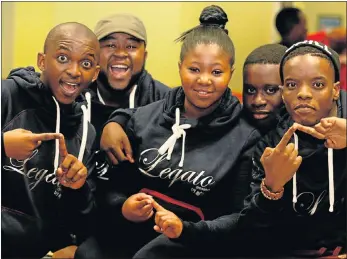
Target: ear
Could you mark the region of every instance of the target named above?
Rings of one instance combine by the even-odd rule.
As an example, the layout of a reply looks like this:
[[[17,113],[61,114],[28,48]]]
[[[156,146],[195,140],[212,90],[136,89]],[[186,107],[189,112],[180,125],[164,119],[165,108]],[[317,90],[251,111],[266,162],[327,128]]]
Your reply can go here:
[[[333,100],[336,101],[339,99],[340,91],[340,82],[336,82],[335,84],[334,82],[333,89]]]
[[[98,65],[97,64],[96,68],[92,81],[93,82],[97,79],[100,71],[100,66]]]
[[[181,61],[180,63],[179,61],[178,64],[179,73],[181,76],[182,65]]]
[[[45,54],[41,52],[39,52],[37,56],[37,65],[39,69],[43,72],[45,71]]]
[[[146,49],[144,55],[144,59],[146,62],[148,54],[147,50]]]

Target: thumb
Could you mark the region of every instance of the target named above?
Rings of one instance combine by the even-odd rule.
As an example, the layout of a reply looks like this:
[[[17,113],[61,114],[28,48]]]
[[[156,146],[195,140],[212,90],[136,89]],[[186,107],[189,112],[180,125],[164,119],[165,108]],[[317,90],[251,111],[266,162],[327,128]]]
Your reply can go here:
[[[152,204],[156,211],[162,211],[167,210],[163,207],[158,203],[154,200]]]

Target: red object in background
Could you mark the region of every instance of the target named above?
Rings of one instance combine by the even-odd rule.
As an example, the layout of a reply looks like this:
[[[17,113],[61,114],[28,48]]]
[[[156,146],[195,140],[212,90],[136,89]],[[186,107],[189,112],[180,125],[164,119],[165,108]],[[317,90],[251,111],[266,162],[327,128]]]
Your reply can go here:
[[[327,33],[324,31],[320,31],[318,32],[312,33],[307,36],[307,40],[312,40],[323,43],[324,44],[328,46],[329,46],[329,38],[328,40]]]

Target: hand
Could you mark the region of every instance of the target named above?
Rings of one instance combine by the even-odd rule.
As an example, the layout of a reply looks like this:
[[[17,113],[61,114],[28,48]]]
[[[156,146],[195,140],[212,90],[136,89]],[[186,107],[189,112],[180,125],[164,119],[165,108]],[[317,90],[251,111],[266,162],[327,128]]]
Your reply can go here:
[[[298,169],[302,161],[302,157],[298,156],[298,152],[295,148],[293,143],[287,144],[290,140],[296,129],[296,124],[294,124],[283,136],[281,140],[275,148],[271,148],[267,147],[264,151],[260,160],[263,166],[265,173],[265,185],[271,189],[271,191],[276,192],[280,191],[285,184],[293,177],[295,173]]]
[[[155,223],[154,230],[165,235],[170,238],[177,238],[181,235],[183,228],[183,224],[181,220],[172,212],[164,208],[155,201],[153,203],[153,207],[154,207],[156,211],[155,218]]]
[[[59,180],[60,184],[66,187],[73,189],[77,189],[81,188],[84,184],[86,180],[87,176],[87,169],[81,161],[80,161],[74,156],[68,153],[66,146],[64,137],[59,139],[60,165],[56,172],[57,179]]]
[[[152,217],[153,213],[154,215],[153,209],[153,205],[152,205],[154,201],[152,197],[153,196],[148,195],[144,193],[137,193],[137,194],[130,196],[124,203],[122,207],[122,213],[124,217],[130,221],[135,222],[142,222],[147,220]]]
[[[346,119],[334,117],[330,117],[328,118],[324,118],[317,124],[313,127],[309,127],[298,124],[297,129],[313,136],[319,139],[326,139],[325,144],[326,148],[341,149],[346,148],[347,143],[346,134],[347,136],[346,125]]]
[[[128,138],[123,129],[119,124],[114,122],[110,122],[104,127],[101,138],[100,144],[101,150],[105,151],[107,155],[114,165],[116,165],[120,162],[127,160],[132,163],[134,163],[134,159],[132,157],[132,150],[131,145]]]
[[[58,133],[47,133],[35,134],[30,131],[22,129],[16,129],[9,131],[5,132],[3,136],[4,138],[4,142],[5,152],[7,157],[12,158],[19,160],[23,160],[30,157],[30,156],[35,149],[41,145],[42,141],[45,141],[62,138],[62,134]]]

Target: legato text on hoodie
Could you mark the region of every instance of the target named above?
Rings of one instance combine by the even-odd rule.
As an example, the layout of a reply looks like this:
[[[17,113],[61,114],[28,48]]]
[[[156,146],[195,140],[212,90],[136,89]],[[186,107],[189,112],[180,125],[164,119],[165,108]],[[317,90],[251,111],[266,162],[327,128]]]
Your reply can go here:
[[[59,152],[56,148],[55,140],[45,141],[36,149],[28,159],[20,161],[6,157],[2,141],[2,237],[3,244],[2,255],[6,257],[14,256],[18,258],[31,256],[42,257],[50,250],[58,249],[69,244],[70,233],[78,234],[82,233],[84,219],[94,206],[90,188],[87,183],[81,188],[77,190],[62,187],[62,193],[56,193],[56,188],[59,183],[55,176],[55,170],[59,165]],[[83,103],[74,103],[70,105],[59,104],[52,95],[50,89],[41,82],[39,76],[32,67],[13,70],[6,80],[2,80],[1,92],[2,138],[4,132],[20,128],[36,133],[61,132],[65,137],[68,153],[78,157],[87,167],[87,161],[91,154],[91,149],[95,136],[95,130],[87,121],[82,111]]]
[[[231,91],[227,89],[219,105],[213,113],[199,119],[189,119],[180,115],[183,108],[185,95],[181,86],[171,90],[163,100],[132,110],[117,110],[111,116],[109,122],[113,121],[117,122],[117,116],[125,118],[127,113],[132,116],[127,124],[126,131],[131,143],[136,164],[125,162],[116,167],[109,169],[107,173],[109,180],[107,184],[98,186],[97,192],[104,195],[104,201],[109,206],[108,210],[104,211],[105,215],[115,220],[121,215],[121,208],[125,200],[130,196],[139,192],[144,192],[150,194],[163,206],[184,220],[184,227],[180,240],[192,240],[197,242],[204,239],[210,240],[233,224],[234,219],[225,216],[243,209],[243,200],[249,192],[251,165],[251,158],[254,146],[260,134],[241,117],[241,105],[235,96],[231,96]],[[135,223],[133,231],[153,231],[153,220],[151,219],[144,223]],[[95,181],[103,181],[96,177]],[[120,220],[126,221],[122,216]]]

